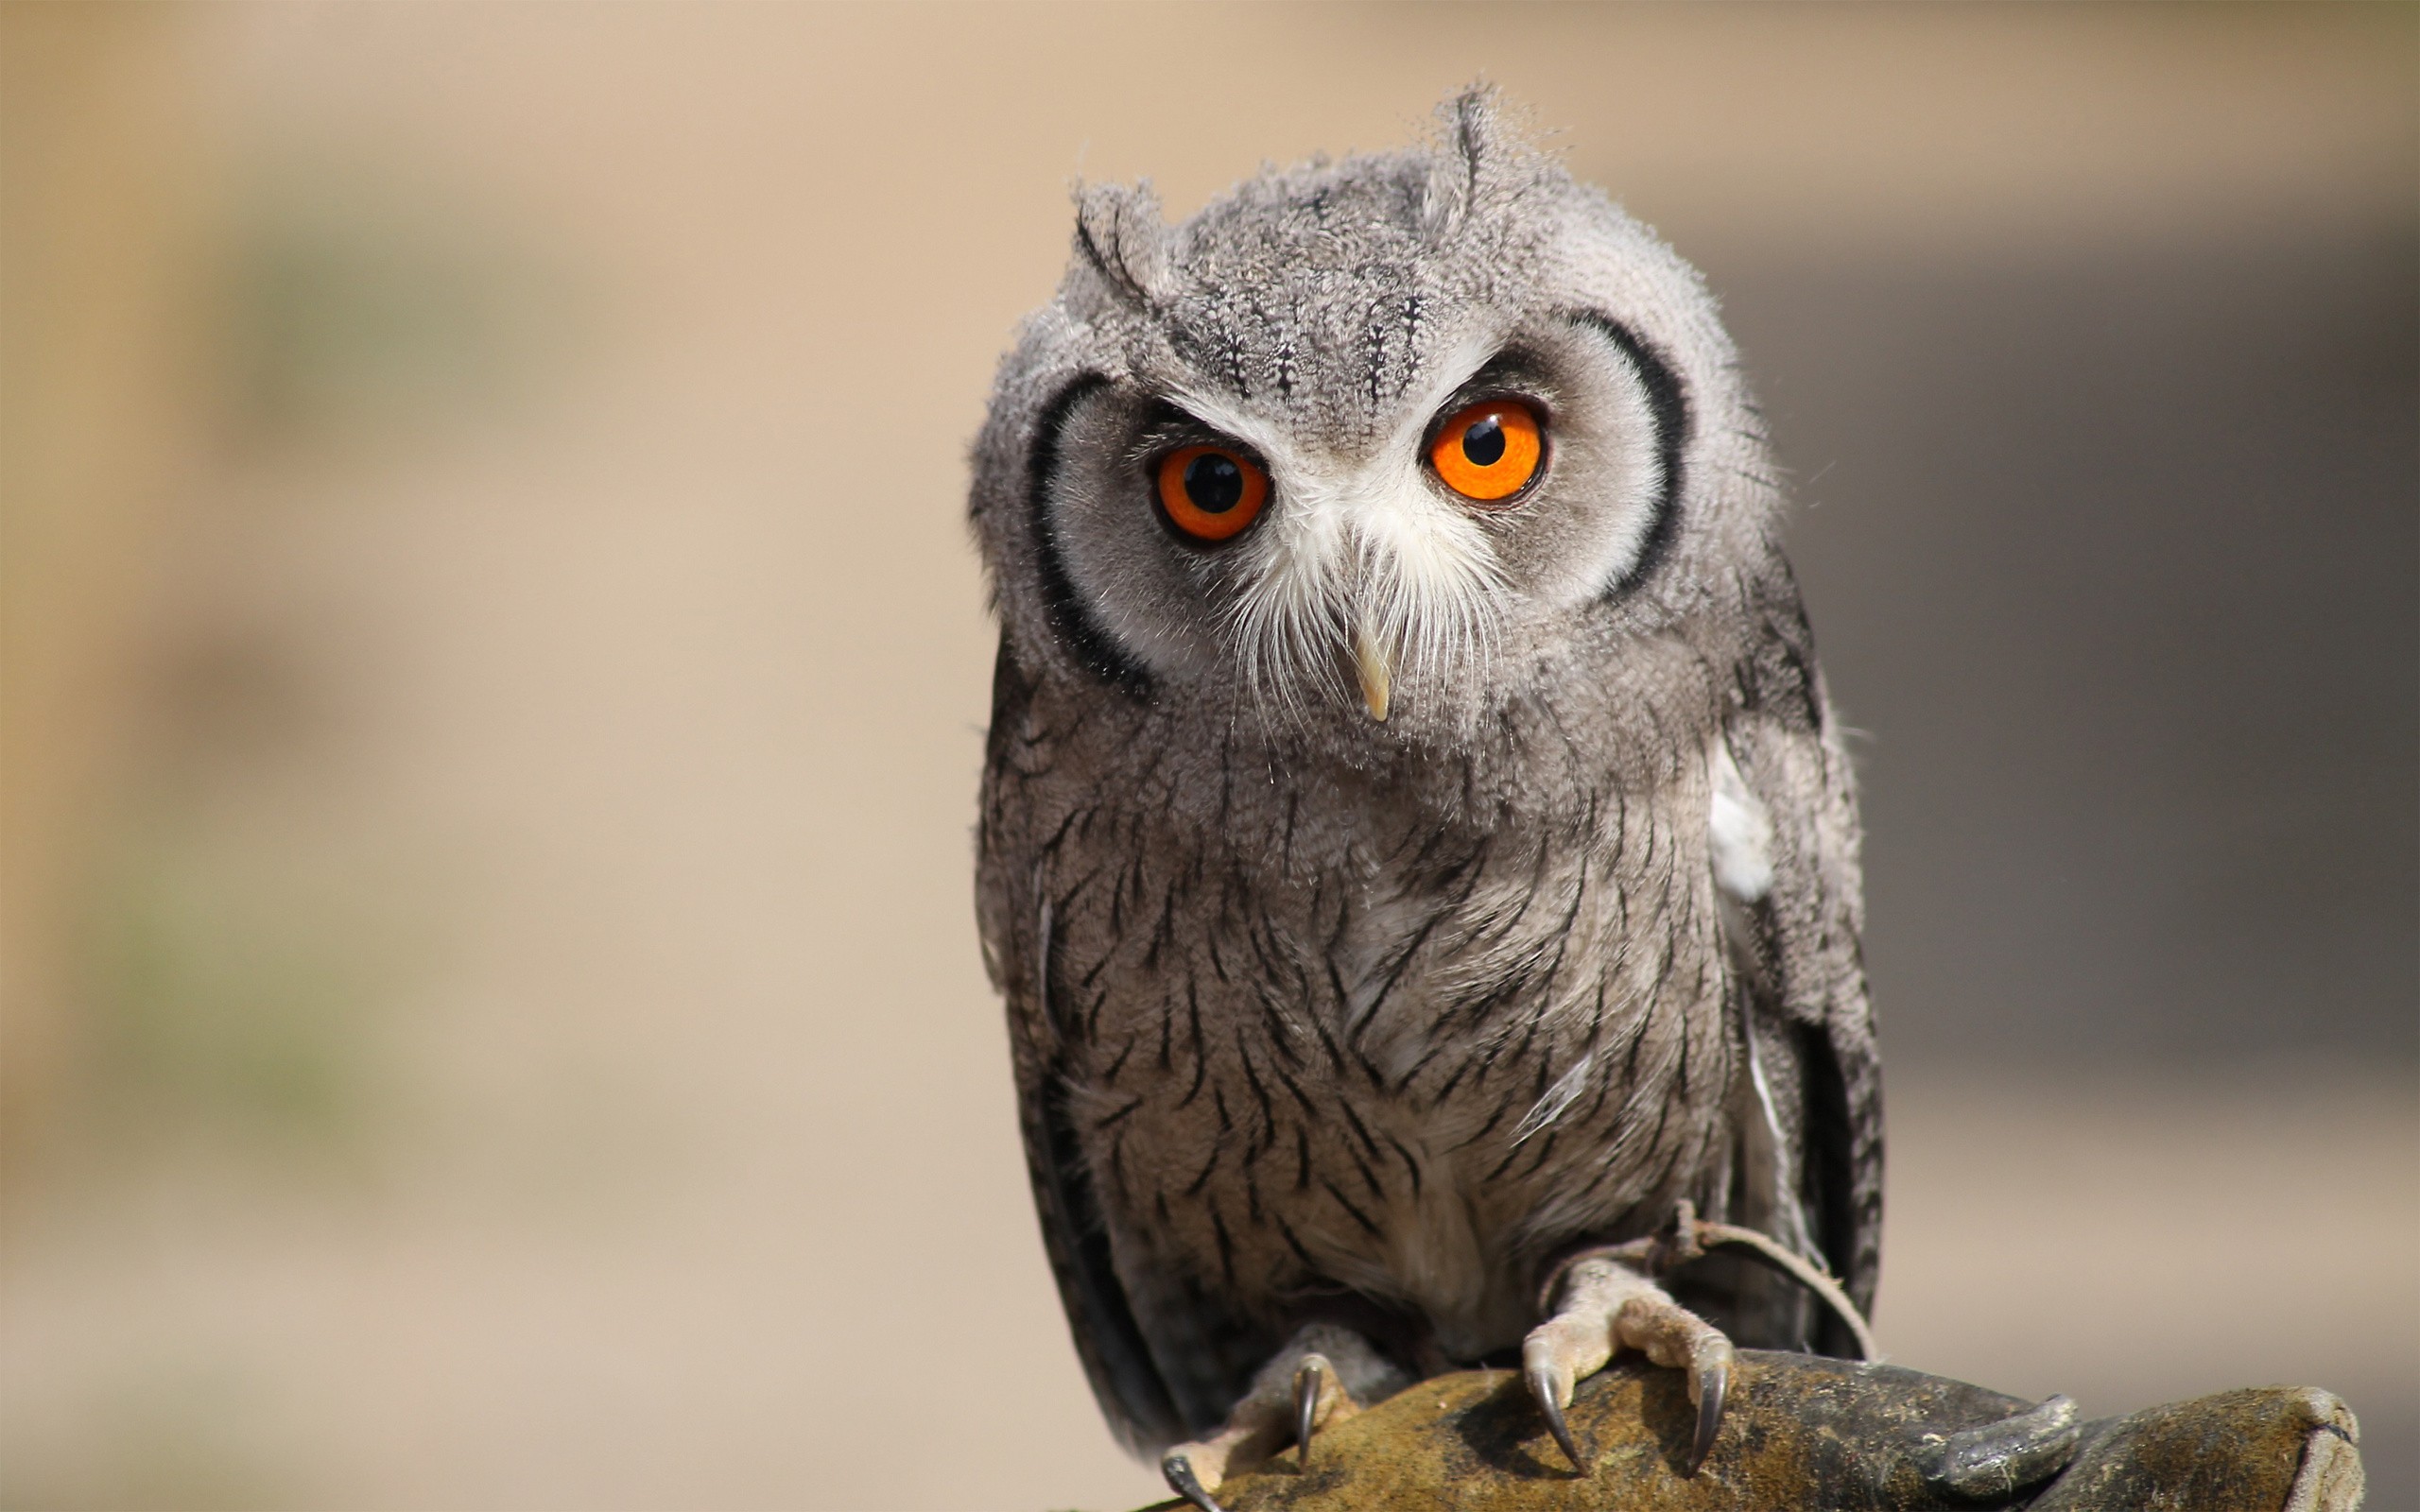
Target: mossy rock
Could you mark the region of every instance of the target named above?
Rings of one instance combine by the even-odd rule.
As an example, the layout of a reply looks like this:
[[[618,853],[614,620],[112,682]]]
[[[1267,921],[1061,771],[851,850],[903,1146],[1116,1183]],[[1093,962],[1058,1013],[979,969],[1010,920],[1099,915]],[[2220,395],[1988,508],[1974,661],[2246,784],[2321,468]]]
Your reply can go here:
[[[2348,1512],[2360,1504],[2362,1484],[2353,1416],[2328,1392],[2282,1387],[2235,1391],[2076,1427],[1995,1489],[1944,1477],[1943,1452],[1956,1435],[2001,1423],[2035,1406],[2018,1398],[1888,1365],[1862,1365],[1805,1355],[1740,1350],[1721,1433],[1698,1475],[1685,1473],[1695,1417],[1679,1374],[1629,1357],[1582,1383],[1566,1417],[1592,1467],[1578,1476],[1553,1443],[1516,1372],[1474,1370],[1432,1379],[1317,1435],[1307,1469],[1289,1452],[1259,1471],[1229,1480],[1217,1493],[1230,1512],[1372,1512],[1449,1507],[1461,1512],[1574,1512],[1581,1507],[1670,1512],[1804,1507],[1876,1512],[2026,1507],[2040,1512],[2152,1508],[2218,1512]]]

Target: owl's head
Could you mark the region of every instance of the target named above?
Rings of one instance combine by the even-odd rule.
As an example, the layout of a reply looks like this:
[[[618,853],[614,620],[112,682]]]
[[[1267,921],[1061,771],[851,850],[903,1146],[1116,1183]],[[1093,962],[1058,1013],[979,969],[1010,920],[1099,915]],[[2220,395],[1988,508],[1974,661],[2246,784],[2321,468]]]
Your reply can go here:
[[[1231,720],[1318,726],[1362,744],[1465,740],[1500,708],[1692,617],[1727,562],[1769,541],[1772,506],[1761,440],[1712,301],[1693,269],[1642,226],[1509,129],[1490,94],[1473,91],[1442,106],[1439,140],[1410,150],[1266,171],[1171,229],[1147,188],[1091,187],[1080,194],[1072,267],[1003,364],[977,458],[974,516],[1007,632],[1020,662],[1147,701],[1181,700]]]

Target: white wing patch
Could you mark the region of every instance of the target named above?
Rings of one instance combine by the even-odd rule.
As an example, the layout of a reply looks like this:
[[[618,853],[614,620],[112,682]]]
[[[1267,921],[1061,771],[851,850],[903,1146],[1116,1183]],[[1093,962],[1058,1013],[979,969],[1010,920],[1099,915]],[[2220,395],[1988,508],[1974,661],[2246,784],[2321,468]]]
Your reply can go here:
[[[1713,777],[1709,829],[1713,872],[1719,887],[1741,902],[1754,903],[1764,898],[1772,884],[1772,826],[1765,808],[1745,782],[1723,739],[1718,737],[1713,746]]]

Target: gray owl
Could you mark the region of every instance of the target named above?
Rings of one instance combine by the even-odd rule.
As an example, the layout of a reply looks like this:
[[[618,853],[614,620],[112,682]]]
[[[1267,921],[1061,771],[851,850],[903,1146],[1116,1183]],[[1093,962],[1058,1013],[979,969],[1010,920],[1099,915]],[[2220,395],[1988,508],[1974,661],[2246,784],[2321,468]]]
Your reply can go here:
[[[1652,233],[1511,129],[1488,93],[1449,101],[1430,146],[1264,172],[1172,229],[1146,188],[1083,191],[1071,267],[1004,361],[976,454],[971,510],[1002,628],[982,794],[977,895],[988,971],[1007,1001],[1024,1137],[1047,1248],[1082,1362],[1114,1430],[1203,1508],[1221,1481],[1422,1376],[1474,1364],[1519,1365],[1563,1452],[1587,1470],[1563,1418],[1575,1385],[1625,1348],[1685,1370],[1699,1419],[1691,1470],[1718,1436],[1733,1344],[1853,1353],[1863,1324],[1755,1259],[1835,1276],[1862,1309],[1877,1274],[1881,1154],[1878,1063],[1860,957],[1859,830],[1851,779],[1780,537],[1781,488],[1733,348],[1698,274]],[[1760,1242],[1695,1259],[1698,1219]]]

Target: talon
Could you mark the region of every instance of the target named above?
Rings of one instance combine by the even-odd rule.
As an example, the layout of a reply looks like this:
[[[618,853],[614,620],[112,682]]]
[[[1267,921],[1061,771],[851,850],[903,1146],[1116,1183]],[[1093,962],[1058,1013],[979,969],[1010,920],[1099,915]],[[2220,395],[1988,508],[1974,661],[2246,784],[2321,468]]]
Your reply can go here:
[[[1161,1463],[1164,1478],[1171,1489],[1201,1512],[1227,1512],[1201,1485],[1187,1457],[1180,1452],[1172,1451],[1164,1455]]]
[[[1580,1476],[1585,1477],[1590,1469],[1567,1425],[1562,1406],[1557,1399],[1560,1394],[1555,1373],[1549,1366],[1536,1366],[1527,1372],[1527,1382],[1552,1435]]]
[[[1727,1364],[1719,1362],[1707,1367],[1701,1375],[1696,1434],[1687,1471],[1694,1478],[1707,1457],[1718,1435],[1726,1398],[1729,1370]]]
[[[1297,1470],[1307,1467],[1308,1452],[1316,1427],[1324,1376],[1329,1370],[1328,1363],[1322,1356],[1313,1355],[1305,1358],[1297,1368],[1293,1383],[1296,1422]]]

